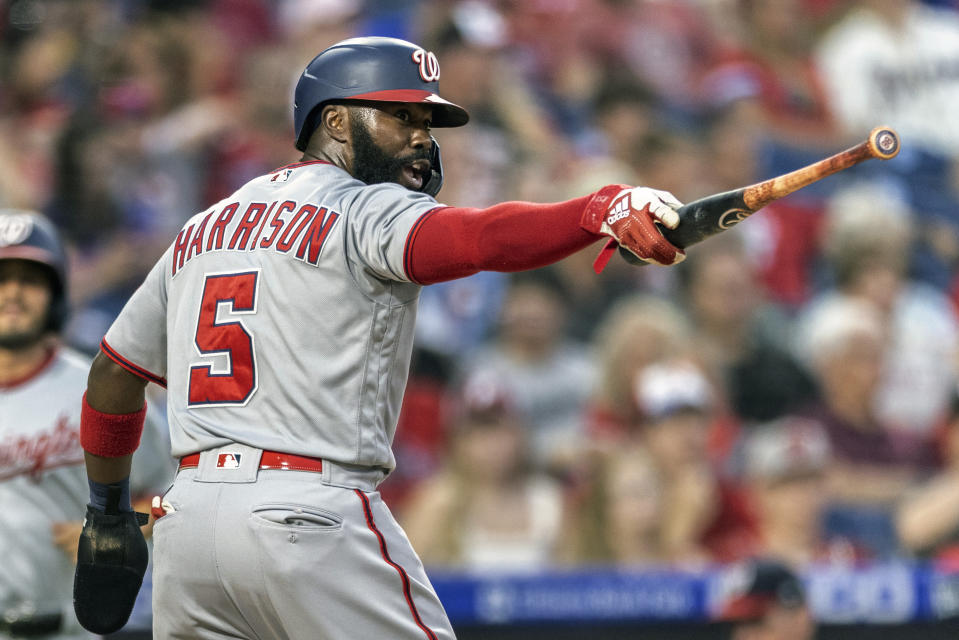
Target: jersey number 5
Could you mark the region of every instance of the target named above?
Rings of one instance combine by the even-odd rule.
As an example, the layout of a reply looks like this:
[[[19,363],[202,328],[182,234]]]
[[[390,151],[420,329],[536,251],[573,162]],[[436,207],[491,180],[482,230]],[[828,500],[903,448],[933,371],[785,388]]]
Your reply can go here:
[[[215,372],[213,364],[191,365],[189,381],[189,406],[245,404],[257,389],[257,381],[253,337],[240,320],[217,322],[218,311],[222,308],[226,314],[255,314],[258,288],[258,271],[238,273],[207,275],[205,282],[195,337],[195,344],[201,356],[209,357],[221,354],[226,354],[227,366]]]

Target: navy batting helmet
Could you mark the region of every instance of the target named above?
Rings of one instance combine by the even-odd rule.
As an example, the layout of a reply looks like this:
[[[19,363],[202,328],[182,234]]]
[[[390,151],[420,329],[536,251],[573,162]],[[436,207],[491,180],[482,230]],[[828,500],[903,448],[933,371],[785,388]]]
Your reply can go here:
[[[32,211],[10,209],[0,209],[0,260],[9,259],[27,260],[44,265],[50,271],[53,293],[48,320],[48,330],[59,331],[65,322],[67,314],[67,303],[66,254],[58,233],[53,224],[46,218]]]
[[[458,127],[467,123],[470,117],[465,109],[440,97],[438,82],[440,75],[439,64],[435,55],[412,43],[399,39],[383,37],[361,37],[342,41],[324,50],[309,63],[297,82],[294,99],[294,129],[297,149],[304,150],[318,123],[322,105],[334,101],[348,100],[429,104],[433,108],[432,127]],[[421,190],[435,196],[443,179],[438,146],[434,139],[431,163],[435,175]]]

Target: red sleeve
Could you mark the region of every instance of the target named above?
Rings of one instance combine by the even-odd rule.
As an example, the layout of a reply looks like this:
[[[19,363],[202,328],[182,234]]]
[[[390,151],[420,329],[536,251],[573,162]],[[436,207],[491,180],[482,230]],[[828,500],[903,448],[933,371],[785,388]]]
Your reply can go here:
[[[618,193],[622,185],[611,185],[593,194],[564,202],[552,204],[537,204],[525,202],[506,202],[483,209],[451,207],[439,207],[424,214],[412,228],[406,241],[404,261],[407,275],[416,283],[430,284],[463,277],[482,271],[514,272],[532,269],[551,264],[591,244],[604,236],[585,230],[583,221],[601,216],[613,193]]]

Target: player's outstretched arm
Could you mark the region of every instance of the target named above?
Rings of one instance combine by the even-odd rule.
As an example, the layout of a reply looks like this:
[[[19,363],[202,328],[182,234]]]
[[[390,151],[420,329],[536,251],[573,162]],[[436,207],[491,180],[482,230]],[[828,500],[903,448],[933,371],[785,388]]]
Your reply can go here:
[[[147,566],[147,546],[139,527],[146,521],[133,511],[130,500],[129,478],[132,455],[138,446],[145,416],[145,382],[111,361],[101,351],[92,364],[81,414],[81,444],[84,448],[90,492],[90,500],[79,542],[74,588],[74,608],[81,625],[92,633],[107,634],[119,630],[129,618]]]
[[[468,276],[483,270],[514,272],[542,267],[564,258],[604,237],[624,247],[643,260],[665,265],[673,264],[685,258],[682,250],[669,243],[659,231],[656,222],[672,227],[679,221],[674,208],[680,205],[669,193],[649,189],[612,185],[587,196],[554,204],[539,204],[524,202],[506,202],[483,209],[442,207],[430,211],[415,225],[407,240],[407,274],[416,282],[427,284]]]

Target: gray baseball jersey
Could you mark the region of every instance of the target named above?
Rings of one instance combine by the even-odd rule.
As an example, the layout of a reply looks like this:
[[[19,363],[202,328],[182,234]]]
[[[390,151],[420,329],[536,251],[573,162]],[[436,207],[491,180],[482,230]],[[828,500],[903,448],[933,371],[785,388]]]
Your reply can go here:
[[[72,607],[73,563],[68,556],[53,544],[52,523],[83,520],[88,497],[83,454],[79,441],[81,397],[85,389],[90,364],[87,358],[68,349],[61,348],[51,353],[50,359],[27,379],[0,387],[0,547],[4,552],[4,564],[0,576],[0,615],[19,615],[32,618],[52,614],[63,615],[61,632],[42,637],[60,639],[89,638],[76,621]],[[161,489],[170,478],[172,469],[157,414],[151,412],[137,458],[137,473],[133,483],[134,489]],[[0,630],[0,638],[8,637]]]
[[[438,206],[432,198],[394,184],[365,185],[331,164],[309,161],[251,181],[232,196],[190,219],[108,331],[102,346],[111,357],[144,376],[167,384],[173,453],[180,456],[233,442],[365,466],[392,468],[395,463],[390,448],[407,378],[419,285],[410,282],[404,267],[405,243],[410,230],[424,213]]]
[[[294,164],[254,180],[220,203],[190,219],[120,314],[100,345],[105,354],[133,373],[167,385],[173,454],[180,456],[201,452],[197,469],[182,469],[164,500],[165,515],[155,525],[154,637],[388,638],[453,638],[452,628],[416,554],[374,488],[394,464],[391,445],[408,374],[419,285],[410,281],[405,263],[408,237],[424,214],[439,205],[430,197],[393,184],[366,185],[328,162]],[[322,472],[259,468],[263,450],[323,459]]]

